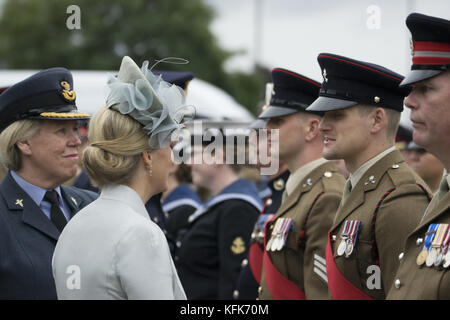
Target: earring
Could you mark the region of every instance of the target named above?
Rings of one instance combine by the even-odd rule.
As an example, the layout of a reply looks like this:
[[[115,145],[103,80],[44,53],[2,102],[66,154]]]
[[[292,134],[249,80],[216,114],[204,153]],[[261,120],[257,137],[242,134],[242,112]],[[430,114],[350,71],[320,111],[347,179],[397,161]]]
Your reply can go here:
[[[146,166],[146,168],[148,172],[149,176],[152,176],[152,165],[150,162],[150,165]]]

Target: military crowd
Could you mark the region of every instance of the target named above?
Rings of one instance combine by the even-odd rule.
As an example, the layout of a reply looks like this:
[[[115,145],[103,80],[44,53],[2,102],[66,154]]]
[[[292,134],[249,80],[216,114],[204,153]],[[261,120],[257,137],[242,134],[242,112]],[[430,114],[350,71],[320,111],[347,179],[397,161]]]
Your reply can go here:
[[[413,12],[407,17],[406,24],[412,34],[412,69],[405,77],[380,65],[330,53],[320,53],[317,58],[323,79],[322,83],[290,70],[274,67],[266,92],[266,103],[250,129],[267,129],[268,137],[258,136],[250,144],[266,144],[270,150],[277,148],[279,164],[277,172],[265,177],[254,173],[268,164],[244,165],[226,163],[170,164],[166,189],[144,200],[147,215],[164,233],[171,256],[164,268],[172,270],[174,289],[179,279],[183,289],[175,289],[174,299],[306,300],[450,299],[450,277],[447,271],[450,264],[450,178],[447,173],[450,165],[450,21]],[[74,273],[62,265],[75,257],[65,257],[63,248],[72,248],[67,242],[73,217],[104,193],[90,180],[93,173],[80,166],[81,150],[93,142],[86,139],[89,115],[77,110],[73,80],[70,71],[64,68],[52,68],[40,72],[12,86],[0,95],[0,159],[6,169],[0,187],[0,299],[62,299],[94,297],[91,292],[86,295],[71,295],[70,290],[84,290],[73,278]],[[192,73],[154,72],[187,94]],[[411,110],[412,131],[399,125],[404,105]],[[159,172],[150,165],[144,168],[154,180]],[[119,78],[134,84],[135,79],[119,71]],[[97,297],[141,298],[150,295],[125,295]],[[211,139],[191,147],[206,150]],[[22,124],[23,119],[37,119],[40,125]],[[269,144],[274,131],[279,139],[276,146]],[[97,226],[96,237],[104,237],[102,226]],[[225,157],[218,148],[215,157]],[[172,145],[172,151],[179,151],[179,145]],[[140,263],[129,258],[126,264]],[[229,124],[221,123],[223,132]]]

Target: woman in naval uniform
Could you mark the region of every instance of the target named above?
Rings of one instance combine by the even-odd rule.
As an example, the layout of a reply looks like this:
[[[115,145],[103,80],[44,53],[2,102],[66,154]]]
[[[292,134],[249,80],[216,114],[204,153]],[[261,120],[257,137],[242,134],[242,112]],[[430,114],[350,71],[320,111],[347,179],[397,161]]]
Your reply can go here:
[[[183,90],[167,83],[147,69],[146,61],[141,70],[130,57],[124,57],[117,78],[110,77],[108,84],[111,91],[106,102],[106,108],[101,108],[94,116],[90,124],[89,139],[90,143],[83,155],[83,163],[91,180],[102,190],[99,199],[83,210],[66,227],[57,244],[52,263],[58,299],[186,299],[185,295],[172,260],[164,233],[149,217],[144,205],[152,195],[166,190],[171,158],[170,138],[172,132],[178,128],[185,111],[185,96]]]

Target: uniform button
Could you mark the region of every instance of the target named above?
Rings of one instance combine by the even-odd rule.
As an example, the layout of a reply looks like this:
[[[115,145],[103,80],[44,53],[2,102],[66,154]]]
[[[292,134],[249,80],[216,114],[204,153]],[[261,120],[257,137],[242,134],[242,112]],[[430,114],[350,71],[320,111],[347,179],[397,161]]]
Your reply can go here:
[[[423,243],[423,238],[418,238],[416,241],[416,245],[419,246]]]
[[[395,164],[391,167],[395,169],[399,168],[399,165],[398,164]]]
[[[402,260],[404,256],[404,255],[403,251],[402,253],[400,253],[398,258],[400,259],[398,260]]]
[[[272,203],[273,202],[271,198],[269,198],[266,202],[267,206],[270,206]]]
[[[394,283],[395,288],[398,289],[400,288],[401,284],[400,280],[398,279],[396,279]]]
[[[261,294],[262,290],[262,288],[260,285],[258,288],[258,294]]]
[[[182,245],[181,241],[177,241],[176,244],[176,245],[178,248],[181,247],[181,243]]]
[[[178,255],[177,257],[176,255],[174,258],[175,261],[178,261],[179,259]]]
[[[237,300],[239,297],[239,291],[238,290],[234,290],[233,293],[233,299]]]
[[[333,242],[336,241],[336,237],[337,239],[336,235],[332,235],[332,240]]]
[[[244,267],[248,265],[248,261],[249,260],[246,259],[242,260],[241,265],[241,267]]]

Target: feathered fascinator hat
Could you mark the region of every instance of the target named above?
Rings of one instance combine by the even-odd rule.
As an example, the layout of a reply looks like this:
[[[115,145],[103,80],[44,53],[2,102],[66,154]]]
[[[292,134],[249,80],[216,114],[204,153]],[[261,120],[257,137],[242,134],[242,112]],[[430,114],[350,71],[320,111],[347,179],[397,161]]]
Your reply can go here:
[[[193,107],[185,105],[185,94],[184,90],[177,86],[164,81],[161,76],[154,75],[148,68],[148,61],[144,61],[141,70],[130,57],[125,56],[122,61],[117,78],[110,74],[108,81],[110,92],[107,98],[106,107],[117,111],[123,114],[131,117],[143,125],[143,129],[149,136],[149,146],[153,149],[159,149],[169,145],[172,132],[185,126],[180,122],[184,119],[193,117],[194,111]]]

